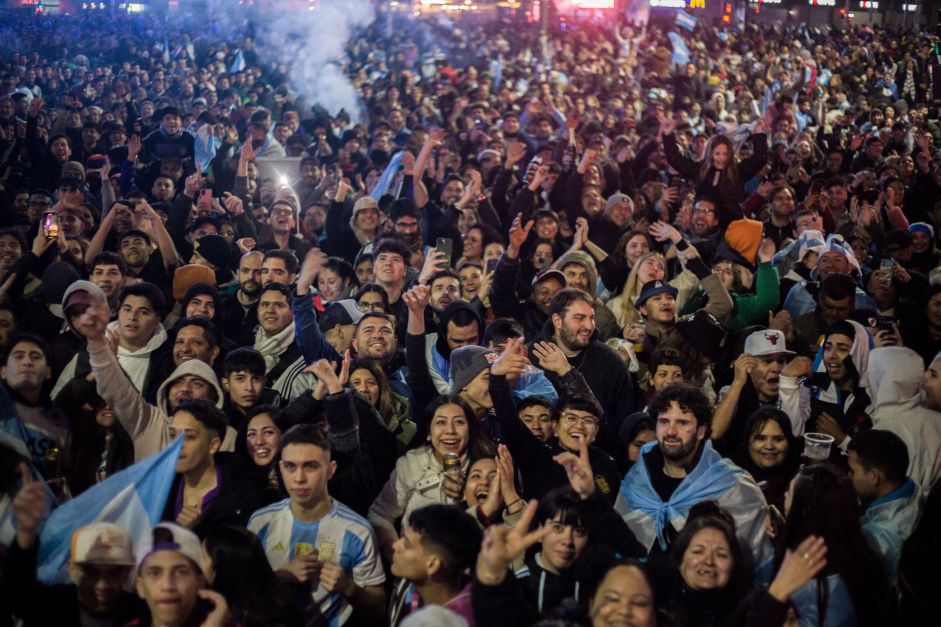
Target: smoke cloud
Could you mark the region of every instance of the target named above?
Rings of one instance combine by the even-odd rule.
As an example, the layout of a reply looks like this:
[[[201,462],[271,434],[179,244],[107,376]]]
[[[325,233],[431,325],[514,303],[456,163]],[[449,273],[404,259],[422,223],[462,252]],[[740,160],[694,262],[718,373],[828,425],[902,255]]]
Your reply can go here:
[[[345,46],[358,29],[364,28],[373,22],[375,15],[369,0],[311,0],[309,11],[294,11],[275,16],[256,25],[256,51],[264,60],[282,64],[296,93],[309,105],[318,104],[333,115],[343,108],[355,119],[363,119],[361,105],[356,91],[344,70],[348,61],[345,52]]]

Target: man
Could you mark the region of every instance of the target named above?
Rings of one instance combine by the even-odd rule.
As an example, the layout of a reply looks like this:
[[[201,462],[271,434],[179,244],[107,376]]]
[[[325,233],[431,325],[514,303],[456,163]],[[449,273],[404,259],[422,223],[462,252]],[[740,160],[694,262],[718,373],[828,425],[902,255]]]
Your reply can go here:
[[[152,252],[151,241],[151,236],[138,229],[129,229],[119,234],[117,243],[118,251],[128,269],[129,275],[143,280],[160,284],[165,284],[170,273],[176,266],[178,259],[178,255],[175,247],[158,216],[155,220],[151,220],[153,238],[156,240],[158,250]]]
[[[802,280],[791,288],[785,299],[783,307],[792,317],[796,318],[814,309],[814,299],[811,292],[810,283],[824,280],[832,274],[844,274],[855,278],[859,276],[859,266],[851,248],[840,235],[834,234],[827,237],[823,251],[819,253],[816,267],[811,273],[809,280]],[[862,309],[877,310],[877,305],[872,298],[857,286],[855,293],[855,309]]]
[[[277,249],[265,251],[263,258],[261,268],[261,285],[265,285],[269,283],[275,283],[287,286],[293,285],[297,275],[299,265],[298,258],[290,251]]]
[[[514,220],[509,233],[509,241],[504,255],[500,258],[494,271],[493,282],[490,297],[495,316],[517,319],[522,325],[528,340],[534,340],[541,332],[548,319],[548,307],[554,295],[567,285],[565,276],[559,270],[546,270],[536,274],[532,280],[532,295],[525,300],[521,299],[517,288],[520,272],[520,251],[533,227],[532,220],[522,225],[522,216],[518,215]]]
[[[219,339],[212,323],[208,319],[190,317],[182,319],[178,324],[178,328],[172,349],[172,354],[174,365],[179,366],[186,361],[193,359],[199,360],[212,367],[220,354]]]
[[[344,625],[355,610],[362,620],[377,619],[383,615],[386,597],[382,586],[385,579],[372,528],[366,520],[328,495],[327,483],[336,471],[336,462],[331,459],[331,446],[321,426],[305,424],[292,427],[282,436],[279,469],[289,498],[253,513],[248,523],[248,529],[257,535],[263,546],[272,568],[285,580],[295,585],[317,605],[327,625]]]
[[[65,477],[69,466],[69,446],[70,430],[67,418],[60,408],[43,393],[45,384],[51,377],[49,362],[49,347],[45,340],[35,335],[21,334],[12,338],[5,352],[0,374],[3,384],[0,388],[0,407],[4,408],[0,422],[0,431],[20,441],[28,451],[32,462],[46,480]]]
[[[449,505],[430,505],[412,511],[402,534],[393,544],[393,557],[390,569],[391,574],[399,579],[393,590],[389,611],[389,626],[398,627],[406,616],[413,616],[412,621],[417,621],[423,614],[421,607],[439,606],[473,624],[473,617],[470,602],[470,592],[466,574],[473,569],[482,539],[482,533],[475,520],[459,508]]]
[[[302,259],[312,247],[297,233],[296,210],[293,201],[286,200],[277,200],[270,206],[267,229],[260,229],[258,236],[258,248],[263,251],[272,250],[293,250],[297,258]]]
[[[729,455],[738,450],[747,434],[744,430],[747,419],[755,411],[761,408],[771,407],[782,408],[778,392],[782,373],[788,360],[797,353],[786,349],[785,335],[782,331],[770,329],[751,333],[745,340],[744,351],[734,362],[734,379],[730,385],[723,387],[719,394],[720,399],[714,411],[712,422],[712,438],[717,449]]]
[[[164,306],[163,294],[157,286],[149,283],[138,283],[123,287],[118,298],[118,320],[109,324],[109,331],[117,337],[117,359],[123,369],[136,389],[153,399],[153,390],[160,381],[155,379],[160,375],[159,361],[163,354],[162,348],[169,338],[161,322]]]
[[[304,373],[306,365],[302,354],[295,341],[295,327],[290,288],[278,283],[268,283],[262,288],[257,308],[259,326],[254,331],[254,347],[264,358],[266,365],[266,374],[268,385],[284,399],[289,401],[310,390],[315,382],[312,375]]]
[[[150,165],[153,161],[170,158],[183,159],[192,159],[195,154],[195,137],[183,129],[180,113],[176,107],[168,106],[160,111],[154,116],[161,120],[159,128],[151,132],[143,139],[141,159],[144,163]]]
[[[434,324],[438,323],[442,314],[451,304],[460,299],[461,289],[460,276],[453,270],[449,268],[444,270],[440,270],[432,274],[428,282],[430,289],[430,296],[429,300],[431,319],[426,322]]]
[[[68,567],[70,584],[51,586],[39,582],[35,576],[39,552],[39,530],[46,511],[46,495],[43,482],[26,481],[13,501],[12,508],[16,523],[16,538],[7,549],[1,589],[5,607],[24,622],[25,627],[41,627],[45,625],[66,625],[78,627],[90,623],[116,627],[124,625],[142,611],[142,604],[135,596],[122,590],[135,563],[132,540],[124,529],[112,523],[98,522],[82,526],[73,532]]]
[[[127,268],[121,257],[115,253],[106,251],[98,254],[92,262],[90,271],[89,280],[101,289],[108,301],[113,317],[117,315],[119,293],[124,286]]]
[[[769,195],[769,216],[764,225],[764,236],[772,239],[777,249],[781,248],[782,242],[796,237],[792,220],[796,211],[795,192],[788,186],[784,185],[773,188]]]
[[[751,554],[753,564],[760,564],[771,557],[771,546],[765,531],[765,498],[751,476],[717,453],[708,439],[712,415],[711,405],[702,390],[687,384],[673,384],[655,396],[649,408],[649,413],[656,422],[656,440],[641,448],[641,460],[630,469],[622,482],[615,507],[643,546],[650,552],[664,552],[685,524],[690,508],[698,502],[712,499],[734,518],[737,536],[744,551]],[[661,511],[670,511],[669,516],[662,516]]]
[[[613,313],[598,299],[593,297],[597,294],[598,282],[598,273],[593,259],[587,252],[580,251],[571,251],[563,255],[553,264],[553,268],[561,271],[565,278],[567,287],[580,289],[593,298],[593,307],[595,311],[596,325],[601,341],[606,341],[611,338],[618,336],[620,329]]]
[[[358,308],[354,299],[344,299],[330,304],[320,316],[318,322],[325,341],[330,344],[337,353],[341,354],[351,348],[356,332],[356,327],[364,314]]]
[[[378,241],[373,248],[372,254],[374,266],[375,282],[386,290],[389,300],[389,310],[395,316],[397,328],[404,328],[407,321],[407,309],[401,298],[406,282],[406,277],[410,255],[408,248],[399,240],[395,238],[385,238]]]
[[[528,397],[517,405],[517,417],[539,442],[548,443],[553,436],[553,404],[546,398],[538,395]]]
[[[236,340],[240,339],[242,327],[250,312],[255,316],[252,327],[257,323],[257,314],[252,306],[256,304],[263,283],[261,281],[263,260],[265,255],[259,251],[252,251],[242,255],[239,262],[238,273],[239,286],[235,294],[223,300],[222,305],[224,323],[223,336]]]
[[[599,438],[599,445],[609,452],[615,451],[618,429],[622,420],[635,411],[634,388],[632,378],[627,366],[614,350],[602,343],[595,334],[594,298],[581,290],[573,288],[564,288],[555,294],[548,308],[549,319],[537,341],[551,342],[561,349],[571,366],[582,374],[602,408],[608,424],[608,429],[602,432]],[[548,369],[546,365],[540,362],[539,366],[546,370],[549,381],[558,389],[561,382],[557,374]]]
[[[159,625],[167,627],[183,627],[187,625],[227,625],[228,607],[222,595],[210,590],[206,578],[206,571],[211,565],[204,562],[204,552],[198,537],[191,531],[169,522],[161,522],[153,528],[138,548],[139,562],[135,584],[137,594],[147,605],[150,616],[127,624],[132,627],[142,627],[146,625]],[[207,604],[200,603],[200,598],[207,600]]]
[[[452,351],[463,346],[480,345],[484,330],[484,324],[478,309],[471,304],[464,301],[453,302],[440,312],[436,332],[426,334],[426,357],[428,370],[438,392],[444,394],[450,393],[451,387],[448,377],[450,359]]]
[[[905,443],[894,433],[877,429],[872,429],[856,435],[848,446],[849,477],[856,493],[865,509],[860,521],[860,528],[869,546],[881,559],[887,581],[897,596],[899,587],[898,565],[904,543],[912,533],[920,518],[922,496],[918,486],[906,473],[909,463],[909,454]]]
[[[280,405],[280,396],[266,385],[264,357],[252,347],[238,347],[228,353],[223,362],[221,383],[225,392],[225,401],[223,408],[231,425],[238,430],[250,410],[258,405],[266,404],[276,406]]]
[[[91,298],[81,303],[84,307],[70,318],[70,324],[85,338],[98,393],[112,409],[134,444],[135,460],[140,461],[158,452],[169,443],[168,418],[183,400],[205,399],[221,408],[223,401],[223,392],[213,371],[206,363],[196,359],[185,361],[162,383],[156,394],[156,406],[147,402],[134,390],[133,384],[120,366],[106,339],[107,311],[105,307]],[[224,452],[234,450],[235,431],[230,427],[227,431],[221,448]]]
[[[685,236],[686,241],[695,248],[706,265],[711,266],[714,253],[723,239],[723,233],[720,227],[719,210],[719,203],[713,198],[706,196],[699,196],[694,203],[692,211],[692,219],[688,231]]]
[[[849,319],[856,310],[856,291],[858,286],[850,276],[845,274],[832,274],[820,283],[815,299],[817,307],[792,320],[789,313],[785,310],[778,312],[772,320],[772,328],[783,330],[792,348],[800,354],[810,357],[814,356],[819,348],[821,337],[825,330],[840,321]]]

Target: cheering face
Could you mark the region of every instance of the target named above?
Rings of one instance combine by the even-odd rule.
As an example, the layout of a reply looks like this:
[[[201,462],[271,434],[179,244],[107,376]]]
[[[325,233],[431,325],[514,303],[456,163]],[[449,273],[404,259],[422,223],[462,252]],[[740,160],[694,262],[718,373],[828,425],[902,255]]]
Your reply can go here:
[[[469,471],[464,490],[464,502],[467,507],[475,507],[485,502],[490,492],[493,481],[497,474],[497,466],[494,458],[481,458],[472,465]]]
[[[558,432],[559,444],[564,448],[570,451],[578,451],[580,447],[580,442],[584,441],[589,446],[595,439],[599,430],[599,421],[597,417],[588,412],[567,408],[561,412],[558,425]]]
[[[266,413],[255,415],[247,424],[246,439],[248,451],[253,462],[259,466],[268,466],[277,456],[280,445],[281,431],[273,421],[270,415]]]
[[[397,343],[393,324],[390,319],[371,316],[359,322],[352,345],[358,356],[383,361],[391,357],[395,352]]]
[[[621,565],[610,569],[603,579],[590,603],[589,612],[592,627],[655,627],[657,623],[652,589],[645,575],[638,567],[631,565]]]
[[[829,335],[824,344],[824,350],[823,359],[825,367],[832,381],[841,384],[847,381],[849,377],[849,372],[846,366],[846,361],[850,355],[853,344],[853,338],[837,333]]]
[[[82,609],[94,615],[106,615],[113,611],[121,598],[123,587],[131,570],[131,566],[119,566],[88,563],[77,564],[69,563],[69,574],[72,582],[76,585],[79,603]]]
[[[759,399],[767,402],[777,397],[779,388],[780,376],[786,362],[786,356],[783,354],[776,354],[762,356],[757,358],[757,364],[750,374],[751,381],[759,395]]]
[[[695,534],[683,555],[680,567],[680,574],[687,585],[695,590],[711,590],[722,589],[728,584],[734,565],[731,549],[725,536],[721,531],[713,528],[703,528]]]
[[[749,442],[748,452],[752,462],[762,469],[773,469],[783,464],[788,454],[789,446],[788,439],[778,423],[773,420],[768,420],[756,431]]]
[[[325,301],[330,302],[337,300],[339,296],[348,285],[348,279],[344,279],[334,271],[324,268],[318,274],[317,280],[318,290]]]
[[[270,290],[262,293],[258,305],[258,314],[259,324],[267,336],[271,337],[287,328],[293,320],[293,313],[287,296],[278,291]]]
[[[552,434],[551,417],[551,413],[549,408],[541,405],[531,405],[520,410],[518,414],[519,418],[536,438],[543,442],[548,441]]]
[[[447,404],[439,407],[432,417],[427,438],[430,443],[436,457],[441,461],[445,454],[454,453],[462,456],[465,452],[469,441],[469,427],[467,417],[459,405]]]
[[[625,246],[625,255],[629,267],[633,267],[640,257],[650,252],[650,247],[648,239],[643,234],[638,234],[629,239]]]

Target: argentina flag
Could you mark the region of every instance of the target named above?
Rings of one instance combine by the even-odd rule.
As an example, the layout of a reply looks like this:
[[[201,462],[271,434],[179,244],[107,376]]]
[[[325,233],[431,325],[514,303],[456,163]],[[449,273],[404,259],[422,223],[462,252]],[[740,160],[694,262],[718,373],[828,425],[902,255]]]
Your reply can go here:
[[[402,166],[404,151],[401,150],[392,156],[387,166],[381,176],[374,189],[369,195],[374,200],[379,201],[390,189],[399,170]]]
[[[135,542],[148,532],[160,520],[176,470],[176,466],[184,440],[180,436],[164,450],[115,474],[55,509],[49,516],[40,532],[40,546],[37,564],[37,578],[48,584],[68,583],[67,565],[72,534],[80,527],[95,522],[111,522],[127,530]]]
[[[677,12],[675,20],[675,24],[689,31],[693,31],[698,23],[698,18],[682,10]]]

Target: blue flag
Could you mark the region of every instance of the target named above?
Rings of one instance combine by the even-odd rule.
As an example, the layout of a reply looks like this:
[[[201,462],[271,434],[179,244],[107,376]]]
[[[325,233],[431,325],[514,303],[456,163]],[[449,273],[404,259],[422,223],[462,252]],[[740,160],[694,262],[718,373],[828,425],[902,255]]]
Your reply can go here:
[[[673,50],[671,60],[673,64],[682,65],[689,63],[690,59],[690,53],[687,44],[679,34],[672,31],[668,33],[668,37],[671,43]]]
[[[244,70],[246,66],[243,53],[241,49],[239,49],[229,69],[230,74],[239,72]]]
[[[41,531],[39,553],[37,563],[37,577],[48,584],[69,583],[66,565],[70,552],[71,536],[77,528],[95,522],[112,522],[127,530],[134,542],[142,538],[161,518],[174,476],[183,441],[181,436],[162,451],[115,474],[90,488],[74,499],[61,505],[50,514]]]
[[[698,18],[682,10],[677,12],[675,20],[675,24],[689,31],[693,31],[698,23]]]
[[[382,174],[375,188],[369,195],[372,199],[378,202],[382,196],[388,193],[399,170],[402,166],[402,162],[404,151],[399,151],[391,158],[389,163]]]

